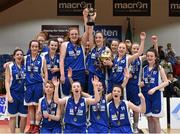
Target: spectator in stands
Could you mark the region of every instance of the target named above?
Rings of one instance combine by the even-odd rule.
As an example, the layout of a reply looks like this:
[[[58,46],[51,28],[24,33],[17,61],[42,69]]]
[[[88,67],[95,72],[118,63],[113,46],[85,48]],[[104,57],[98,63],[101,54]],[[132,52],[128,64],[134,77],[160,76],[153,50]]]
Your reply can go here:
[[[172,65],[169,61],[169,57],[166,56],[164,60],[160,62],[162,63],[160,63],[164,69],[166,73],[166,74],[170,72],[173,72]]]
[[[180,90],[179,87],[180,89],[180,83],[177,79],[173,77],[173,73],[172,72],[168,72],[170,73],[167,73],[167,77],[169,81],[169,84],[166,88],[165,86],[164,95],[166,97],[176,97],[177,95],[177,91]]]
[[[168,52],[166,56],[169,58],[169,62],[173,65],[171,66],[174,66],[176,62],[176,58],[174,53],[171,51],[169,52]]]
[[[179,55],[176,59],[176,62],[174,66],[173,67],[173,72],[175,77],[179,79],[177,80],[180,80],[180,57]]]
[[[164,60],[165,58],[165,52],[163,50],[163,46],[158,46],[158,52],[160,61]]]
[[[167,46],[166,50],[165,48],[165,52],[166,56],[169,52],[172,52],[175,56],[176,53],[174,49],[172,47],[171,43],[168,43]]]
[[[169,72],[167,75],[168,81],[169,79],[169,84],[165,89],[165,95],[169,95],[171,97],[180,97],[180,82],[177,78],[173,77],[173,73]]]
[[[126,51],[127,54],[131,54],[131,50],[132,42],[129,40],[125,40],[125,43],[127,47],[127,53]]]

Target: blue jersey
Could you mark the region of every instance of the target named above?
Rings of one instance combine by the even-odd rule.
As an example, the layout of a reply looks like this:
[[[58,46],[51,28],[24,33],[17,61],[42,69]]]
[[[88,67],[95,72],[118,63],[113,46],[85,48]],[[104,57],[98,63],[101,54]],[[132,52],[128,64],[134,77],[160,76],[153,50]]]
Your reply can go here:
[[[156,68],[151,69],[153,70],[149,70],[149,66],[147,64],[143,69],[143,76],[144,84],[143,91],[145,92],[149,92],[147,91],[159,85],[159,79],[160,81],[159,76],[159,70]]]
[[[32,60],[31,55],[27,55],[25,58],[26,75],[26,83],[27,85],[31,85],[35,83],[42,83],[43,81],[42,76],[41,72],[42,74],[43,62],[43,57],[39,55],[38,55],[34,61]]]
[[[24,106],[24,96],[25,90],[24,86],[25,82],[25,69],[24,65],[21,65],[21,67],[19,67],[14,63],[10,63],[9,66],[11,79],[10,80],[10,93],[13,99],[13,102],[11,103],[8,102],[7,109],[7,113],[11,116],[13,117],[18,115],[18,114],[23,117],[26,117],[27,115],[27,111],[28,111],[26,106]]]
[[[119,60],[119,58],[117,57],[114,59],[112,68],[109,73],[108,88],[108,93],[111,93],[114,85],[121,85],[123,83],[124,77],[124,70],[127,66],[128,68],[128,56],[126,55],[122,57],[123,58]],[[125,96],[126,98],[126,95]]]
[[[108,128],[109,124],[108,123],[107,108],[107,105],[105,97],[101,97],[100,101],[96,104],[90,106],[90,114],[89,112],[90,118],[89,116],[90,120],[89,120],[91,125],[99,124],[100,125],[104,126]]]
[[[119,60],[118,57],[115,58],[113,62],[112,71],[110,75],[110,80],[115,84],[122,84],[124,79],[124,70],[127,66],[128,64],[127,55],[126,55],[122,57],[123,58]]]
[[[75,71],[85,70],[85,58],[84,51],[81,45],[78,45],[74,46],[70,41],[67,45],[66,51],[66,55],[64,61],[64,68],[65,74],[69,68],[70,66],[74,72]]]
[[[141,76],[140,75],[142,68],[142,62],[140,58],[139,58],[135,60],[130,64],[130,73],[132,74],[132,78],[129,79],[128,84],[133,84],[138,85],[140,80],[141,80]]]
[[[139,87],[139,83],[141,80],[142,65],[142,61],[141,58],[139,58],[135,60],[130,64],[129,69],[130,67],[130,73],[132,74],[132,78],[129,79],[127,84],[126,86],[126,90],[127,100],[129,100],[135,104],[135,105],[139,105],[140,103],[140,99],[138,95],[141,91],[141,88]]]
[[[76,105],[73,98],[74,97],[67,97],[67,99],[65,109],[65,113],[64,118],[65,126],[67,125],[65,124],[70,124],[71,126],[78,127],[86,127],[86,103],[84,98],[82,96],[80,99],[78,103]]]
[[[53,58],[51,58],[49,53],[45,55],[46,62],[48,71],[48,80],[52,80],[53,77],[55,77],[59,78],[60,76],[60,72],[58,72],[52,73],[51,70],[53,68],[59,68],[59,56],[60,58],[59,54],[56,53]]]
[[[162,106],[163,101],[162,98],[163,100],[163,95],[162,91],[158,90],[153,93],[152,95],[148,94],[148,91],[153,88],[157,86],[161,83],[161,79],[159,69],[154,67],[150,70],[149,71],[149,67],[148,65],[143,68],[143,74],[144,86],[142,90],[142,92],[146,100],[146,113],[144,113],[148,116],[161,117],[163,116],[163,104]]]
[[[52,115],[56,115],[56,113],[58,106],[57,104],[53,102],[53,99],[49,105],[45,97],[43,97],[40,99],[40,103],[42,115],[44,114],[42,113],[46,113],[45,112],[50,114]],[[60,121],[56,121],[54,120],[48,121],[48,119],[43,117],[42,122],[42,127],[49,128],[53,128],[60,127]]]
[[[20,69],[15,63],[11,63],[9,66],[10,71],[10,75],[12,76],[10,83],[10,91],[15,91],[17,93],[24,93],[25,76],[25,69],[24,65],[21,65]]]
[[[86,66],[86,69],[89,69],[90,62],[91,60],[90,61],[91,57],[91,51],[87,54],[85,62]]]
[[[106,48],[107,47],[103,47],[98,49],[95,47],[90,53],[90,55],[88,57],[88,70],[92,73],[99,77],[100,78],[101,78],[105,79],[105,75],[102,69],[97,66],[100,64],[99,58],[102,53]]]
[[[130,117],[128,112],[128,108],[127,101],[121,100],[120,104],[118,108],[115,107],[114,101],[112,101],[109,103],[108,104],[108,111],[110,126],[110,132],[123,133],[132,133],[131,125],[130,121]]]

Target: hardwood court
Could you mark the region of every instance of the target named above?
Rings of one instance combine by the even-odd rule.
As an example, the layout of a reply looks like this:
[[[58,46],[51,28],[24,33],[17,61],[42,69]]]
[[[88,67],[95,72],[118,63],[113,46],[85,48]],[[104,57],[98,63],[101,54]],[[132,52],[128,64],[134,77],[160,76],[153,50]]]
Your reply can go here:
[[[180,129],[164,129],[160,132],[163,134],[176,134],[174,133],[179,134],[180,134]],[[8,125],[9,124],[3,125],[1,123],[0,128],[0,133],[10,133],[10,131]],[[148,130],[147,129],[143,129],[141,130],[145,133],[143,134],[148,134]],[[19,133],[20,132],[18,127],[16,130],[16,133]]]

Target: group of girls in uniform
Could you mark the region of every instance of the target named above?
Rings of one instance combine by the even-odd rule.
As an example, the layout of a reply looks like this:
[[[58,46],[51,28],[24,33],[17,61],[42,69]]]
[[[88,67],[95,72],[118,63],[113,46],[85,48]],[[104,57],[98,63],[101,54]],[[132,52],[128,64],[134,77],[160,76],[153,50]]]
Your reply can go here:
[[[156,49],[151,48],[143,55],[146,33],[141,31],[140,38],[140,45],[137,43],[133,43],[129,53],[127,47],[126,42],[120,42],[116,39],[112,40],[110,48],[105,44],[103,33],[97,32],[93,37],[93,26],[86,26],[88,13],[88,9],[84,9],[83,13],[85,28],[85,32],[81,39],[78,28],[70,27],[68,34],[68,39],[60,45],[58,39],[47,40],[42,33],[34,40],[30,41],[29,46],[29,50],[25,58],[22,49],[16,49],[13,54],[14,61],[6,64],[5,82],[6,86],[8,104],[7,111],[10,116],[10,128],[12,133],[15,133],[15,118],[17,115],[21,116],[20,123],[20,133],[25,131],[27,113],[29,112],[30,120],[30,126],[27,132],[32,133],[40,132],[41,133],[101,133],[137,133],[139,113],[143,113],[147,116],[149,132],[154,133],[160,133],[160,128],[159,117],[162,117],[162,92],[164,87],[168,85],[168,81],[162,67],[158,63],[158,57]],[[103,61],[99,61],[101,54],[107,51],[112,52],[112,58],[108,58]],[[129,113],[129,109],[132,109],[134,113],[134,123],[133,130],[130,120]],[[157,36],[153,36],[152,40],[155,47],[157,46]],[[142,69],[142,60],[147,59],[147,65]],[[88,93],[83,92],[86,86]],[[88,77],[87,81],[88,85],[85,85],[86,77]],[[41,46],[46,42],[48,46]],[[40,53],[40,49],[44,50]],[[94,20],[96,15],[95,13]]]

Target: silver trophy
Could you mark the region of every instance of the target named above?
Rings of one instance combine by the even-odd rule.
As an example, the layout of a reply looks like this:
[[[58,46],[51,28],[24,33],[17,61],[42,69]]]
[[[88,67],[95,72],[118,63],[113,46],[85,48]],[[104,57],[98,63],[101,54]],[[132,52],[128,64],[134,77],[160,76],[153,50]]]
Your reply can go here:
[[[95,25],[95,21],[93,17],[95,14],[95,10],[93,8],[89,8],[88,11],[88,19],[87,24],[88,26],[92,26]]]

